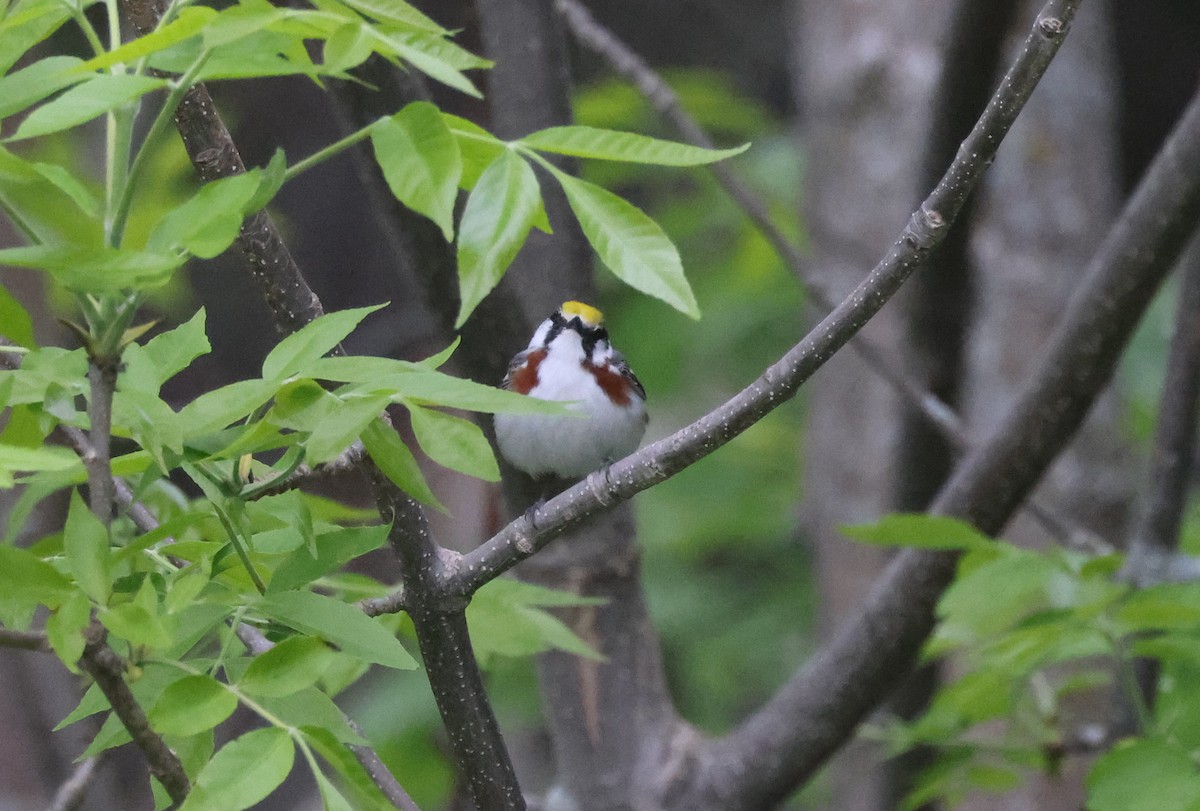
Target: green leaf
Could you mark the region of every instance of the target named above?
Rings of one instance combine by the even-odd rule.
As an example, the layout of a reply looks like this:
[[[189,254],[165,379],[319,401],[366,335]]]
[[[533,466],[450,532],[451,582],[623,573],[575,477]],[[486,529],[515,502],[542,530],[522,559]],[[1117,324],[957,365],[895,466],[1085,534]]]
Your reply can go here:
[[[305,739],[316,753],[332,766],[336,772],[342,779],[342,789],[351,795],[355,801],[352,807],[359,811],[390,811],[395,807],[382,794],[376,784],[358,761],[335,735],[324,729],[307,727],[302,730]]]
[[[0,335],[19,346],[34,350],[37,346],[34,336],[31,317],[22,305],[4,286],[0,284]]]
[[[348,801],[319,769],[315,769],[313,775],[316,780],[323,804],[324,811],[355,811]]]
[[[200,72],[198,80],[203,82],[219,79],[258,78],[273,76],[304,75],[315,76],[318,72],[305,46],[303,33],[260,30],[245,34],[215,50]],[[202,44],[195,40],[189,40],[152,57],[151,65],[169,72],[182,72],[188,69],[200,55]],[[284,18],[295,12],[282,12]]]
[[[201,6],[193,6],[182,8],[174,20],[113,50],[92,58],[78,68],[79,72],[105,69],[120,63],[132,63],[141,58],[158,52],[200,33],[207,24],[217,17],[217,12],[213,9]]]
[[[316,687],[308,687],[285,696],[265,697],[258,700],[265,709],[291,727],[300,728],[307,732],[313,729],[319,729],[329,733],[344,744],[364,745],[366,742],[350,726],[345,716],[330,697]]]
[[[391,23],[407,28],[442,35],[450,33],[416,8],[402,0],[345,0],[345,4],[365,15],[381,22]]]
[[[482,98],[482,95],[472,82],[453,64],[445,59],[435,48],[431,48],[429,40],[413,35],[393,34],[386,36],[380,35],[381,44],[395,55],[400,57],[431,78],[454,89],[476,98]]]
[[[133,644],[156,649],[166,648],[172,644],[173,640],[161,614],[156,592],[149,579],[146,579],[133,602],[123,603],[99,613],[100,621],[109,631]]]
[[[378,418],[388,404],[388,397],[384,395],[344,398],[329,419],[323,420],[305,441],[306,461],[310,464],[319,464],[334,459],[360,436],[370,423]]]
[[[316,538],[317,551],[315,557],[307,547],[298,549],[275,570],[268,587],[268,593],[299,588],[330,572],[340,569],[345,563],[380,547],[386,542],[389,527],[384,525],[350,527],[319,534]]]
[[[98,518],[91,513],[77,491],[72,491],[64,532],[63,545],[68,567],[81,589],[98,604],[103,605],[107,602],[112,587],[109,570],[109,556],[110,552],[108,531]]]
[[[238,682],[238,689],[248,694],[258,696],[280,696],[289,695],[314,684],[338,655],[319,638],[308,636],[299,636],[287,639],[255,659]]]
[[[32,2],[14,3],[9,6],[7,14],[0,22],[0,73],[6,71],[35,45],[41,42],[61,26],[70,16],[70,7],[57,0],[33,0]]]
[[[11,488],[14,484],[14,474],[22,472],[67,470],[80,464],[78,456],[65,448],[50,445],[34,448],[0,444],[0,488]]]
[[[395,636],[376,620],[367,616],[356,607],[332,598],[305,591],[276,593],[263,599],[256,605],[264,613],[298,630],[319,636],[348,653],[365,661],[399,669],[411,669],[417,665]]]
[[[691,318],[699,318],[700,312],[694,295],[684,275],[681,259],[674,245],[658,225],[638,208],[611,192],[556,169],[551,170],[562,186],[585,235],[605,265],[623,281],[642,292],[660,299]]]
[[[210,352],[211,346],[206,336],[206,313],[202,307],[190,320],[173,329],[156,336],[143,345],[129,345],[122,356],[124,364],[120,385],[124,388],[127,383],[139,390],[157,394],[162,384],[186,368],[197,358]]]
[[[65,91],[62,95],[33,111],[22,123],[10,141],[32,138],[64,130],[86,122],[166,85],[163,79],[131,74],[99,74]]]
[[[50,56],[12,73],[0,79],[0,118],[5,118],[24,109],[58,91],[85,78],[83,77],[70,75],[71,70],[81,64],[81,60],[72,56]]]
[[[202,258],[212,258],[220,254],[236,239],[250,202],[255,196],[261,181],[261,170],[252,170],[246,173],[223,178],[205,184],[186,202],[162,216],[147,242],[147,249],[161,252],[182,249]]]
[[[445,511],[444,507],[430,489],[411,450],[407,447],[393,428],[385,425],[379,420],[370,424],[361,436],[364,447],[373,461],[387,477],[391,481],[407,494],[421,503]]]
[[[223,428],[253,412],[270,398],[278,387],[278,381],[251,379],[236,382],[205,393],[179,411],[179,421],[188,426],[190,435],[198,435]]]
[[[562,404],[529,397],[426,368],[422,365],[380,357],[350,356],[321,358],[309,367],[308,371],[314,379],[364,384],[363,391],[388,393],[394,401],[401,397],[418,400],[423,403],[490,413],[538,413],[561,414],[568,413],[568,409]]]
[[[463,168],[460,186],[468,190],[474,188],[484,171],[504,153],[510,151],[506,143],[467,119],[443,112],[442,116],[452,134],[458,143]]]
[[[31,163],[30,167],[57,189],[65,194],[86,215],[90,218],[97,218],[100,211],[99,201],[83,183],[70,171],[59,165],[47,163]]]
[[[270,26],[286,19],[289,14],[289,10],[259,3],[242,3],[225,8],[204,30],[204,47],[220,53],[230,50],[222,47],[230,45],[246,37],[257,33]]]
[[[77,663],[85,648],[84,630],[89,624],[91,616],[91,603],[81,591],[72,591],[63,600],[60,606],[46,620],[45,629],[49,643],[62,662],[72,673],[79,673]]]
[[[637,134],[584,126],[561,126],[540,130],[520,139],[519,144],[541,151],[586,158],[670,166],[697,166],[716,162],[744,152],[750,144],[730,149],[707,149],[686,144],[662,140]]]
[[[280,381],[290,376],[301,374],[307,365],[318,359],[333,349],[347,336],[351,333],[366,316],[384,307],[387,303],[373,306],[340,311],[323,315],[278,343],[263,362],[263,379]]]
[[[200,562],[186,567],[177,572],[170,581],[169,589],[164,600],[164,609],[170,614],[182,612],[194,603],[197,598],[210,581],[211,575],[205,562]]]
[[[113,423],[130,432],[133,438],[154,458],[160,469],[168,470],[173,466],[166,461],[164,450],[180,456],[183,452],[183,427],[173,409],[154,393],[140,390],[117,390],[113,402]]]
[[[344,24],[335,30],[325,41],[322,53],[322,68],[323,72],[336,74],[351,70],[366,61],[374,52],[374,38],[371,33],[361,22],[352,21]]]
[[[479,590],[467,608],[467,618],[471,629],[474,648],[481,660],[486,662],[499,655],[512,657],[529,656],[554,648],[595,660],[603,658],[558,619],[542,610],[542,606],[569,606],[596,607],[605,601],[528,584],[509,578],[497,578]]]
[[[1183,584],[1161,584],[1138,590],[1128,596],[1119,607],[1116,615],[1124,632],[1142,635],[1149,631],[1160,631],[1168,629],[1188,629],[1200,626],[1200,592],[1193,583]]]
[[[184,263],[186,257],[143,251],[137,251],[114,248],[77,245],[36,245],[14,248],[0,249],[0,264],[44,270],[70,289],[80,292],[106,293],[132,287],[152,287],[166,282],[174,270]]]
[[[968,551],[992,546],[992,541],[985,535],[966,522],[948,517],[923,514],[896,513],[885,516],[876,522],[841,526],[840,531],[849,538],[871,544],[885,546],[899,546],[928,549]]]
[[[1089,811],[1193,811],[1200,802],[1200,776],[1187,750],[1164,740],[1151,738],[1133,740],[1118,744],[1096,761],[1086,779]]]
[[[200,773],[191,792],[179,811],[241,811],[261,801],[278,787],[291,771],[295,750],[291,737],[285,730],[273,727],[248,732],[221,748]]]
[[[394,196],[407,207],[433,220],[441,229],[445,239],[450,242],[454,235],[453,218],[462,166],[458,145],[437,108],[428,102],[413,102],[390,118],[383,119],[372,128],[371,135],[377,161]]]
[[[43,604],[53,608],[58,607],[63,597],[72,590],[69,581],[52,566],[28,550],[0,544],[0,605],[27,607]]]
[[[477,305],[498,283],[524,243],[542,207],[541,193],[535,175],[528,164],[511,150],[506,149],[482,174],[468,198],[460,224],[457,255],[460,286],[461,306],[454,328],[460,328]]]
[[[6,149],[0,148],[0,204],[10,209],[23,224],[34,242],[58,244],[62,243],[99,248],[103,243],[102,223],[96,213],[98,202],[79,178],[61,167],[26,161]]]
[[[990,637],[1013,626],[1022,618],[1047,607],[1047,585],[1060,574],[1052,562],[1042,555],[1000,544],[993,544],[990,549],[973,552],[963,560],[958,577],[945,593],[938,605],[938,615],[944,619],[940,632],[959,640],[967,640]],[[987,562],[976,564],[975,556],[979,556]],[[979,600],[981,594],[989,595],[987,600]]]
[[[147,714],[152,726],[159,733],[186,736],[191,736],[210,729],[221,723],[235,711],[238,705],[237,697],[221,683],[207,675],[188,675],[168,685]]]
[[[489,444],[481,429],[470,421],[456,416],[406,403],[411,415],[414,433],[420,446],[430,458],[447,468],[488,481],[499,481],[500,477],[498,466]]]

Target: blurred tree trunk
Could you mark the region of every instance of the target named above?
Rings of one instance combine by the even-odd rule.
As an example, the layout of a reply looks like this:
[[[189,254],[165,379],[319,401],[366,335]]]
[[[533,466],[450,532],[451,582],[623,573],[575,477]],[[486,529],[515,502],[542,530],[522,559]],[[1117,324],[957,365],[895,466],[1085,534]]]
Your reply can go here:
[[[917,203],[931,97],[939,72],[940,34],[950,5],[936,0],[843,3],[797,0],[792,28],[796,94],[808,171],[805,217],[811,235],[812,270],[839,298],[856,284],[892,241]],[[855,613],[886,561],[887,553],[845,540],[835,529],[843,523],[871,520],[893,509],[899,471],[896,453],[903,410],[893,391],[852,352],[842,352],[809,384],[809,422],[805,443],[804,525],[815,549],[823,635],[830,636],[842,619]],[[869,811],[886,808],[894,791],[879,746],[856,741],[833,761],[833,807],[845,811]],[[877,346],[898,347],[903,331],[899,309],[891,305],[863,330]]]
[[[1108,3],[1094,2],[1083,5],[1071,34],[1043,82],[1008,137],[978,202],[972,238],[977,307],[970,337],[965,385],[965,411],[973,435],[983,435],[1002,415],[1049,338],[1091,255],[1118,210],[1121,183],[1117,152],[1116,81]],[[1122,429],[1122,405],[1112,390],[1099,400],[1070,448],[1049,471],[1035,497],[1058,514],[1118,545],[1139,468],[1129,462],[1131,452]],[[1085,763],[1069,760],[1058,778],[1038,777],[1001,796],[975,796],[961,807],[970,811],[1017,811],[1023,809],[1082,807]],[[1107,723],[1110,706],[1103,690],[1064,706],[1059,722],[1069,732],[1088,722]],[[1007,539],[1024,546],[1052,543],[1044,528],[1027,517],[1018,517],[1005,533]],[[1026,14],[1036,13],[1035,3],[1025,2]]]
[[[979,435],[1004,409],[1049,334],[1086,260],[1115,211],[1118,195],[1110,47],[1103,4],[1083,12],[1073,35],[999,155],[986,192],[963,233],[958,256],[951,241],[899,300],[868,326],[867,332],[878,346],[901,347],[934,318],[943,332],[936,341],[917,341],[913,351],[897,351],[896,364],[911,362],[909,373],[951,401],[962,391],[972,435]],[[948,36],[962,36],[962,25],[948,25],[954,5],[923,0],[837,4],[798,0],[792,28],[798,105],[809,173],[806,195],[814,271],[839,294],[856,283],[900,227],[928,182],[930,147],[931,132],[943,125],[946,81],[939,81]],[[805,443],[805,527],[816,549],[825,633],[856,611],[886,555],[845,541],[835,527],[898,509],[919,509],[942,475],[939,446],[902,407],[889,388],[850,353],[841,354],[809,386],[810,421]],[[1042,493],[1079,522],[1094,528],[1118,526],[1131,481],[1114,462],[1119,445],[1118,407],[1111,397],[1099,407],[1071,453],[1057,465]],[[880,748],[862,741],[847,748],[833,763],[833,807],[850,811],[893,809],[911,775],[886,765]],[[1038,784],[993,808],[1072,807],[1079,802]],[[912,683],[889,710],[910,711],[923,690]],[[1016,17],[1022,30],[1037,7],[1025,2]],[[1023,519],[1010,536],[1019,542],[1034,537]],[[951,317],[973,313],[976,320],[964,337],[967,319]],[[967,10],[984,14],[982,2]],[[969,69],[956,63],[948,71]]]

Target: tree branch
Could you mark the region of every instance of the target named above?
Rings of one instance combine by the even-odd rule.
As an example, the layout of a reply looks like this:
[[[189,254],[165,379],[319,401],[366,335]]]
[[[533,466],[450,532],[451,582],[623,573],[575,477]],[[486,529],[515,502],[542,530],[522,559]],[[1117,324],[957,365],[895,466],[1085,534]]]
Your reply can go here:
[[[90,389],[88,412],[90,423],[90,439],[88,450],[82,457],[88,478],[89,504],[91,510],[107,527],[111,521],[115,505],[116,487],[111,468],[111,448],[112,404],[117,375],[117,360],[108,358],[92,358],[89,363],[88,374]]]
[[[1144,498],[1130,539],[1131,557],[1147,551],[1170,552],[1176,549],[1196,441],[1198,405],[1200,401],[1200,239],[1196,239],[1185,257],[1174,328],[1160,403],[1154,447],[1150,463],[1147,494]]]
[[[997,534],[1069,439],[1108,380],[1121,351],[1200,215],[1200,97],[1198,93],[1089,266],[1085,281],[1069,307],[1037,371],[990,437],[966,456],[934,503],[933,512],[965,519],[987,534]],[[897,685],[897,675],[909,669],[934,623],[934,606],[953,575],[957,557],[954,553],[906,550],[892,562],[858,617],[786,684],[769,703],[705,755],[704,788],[694,797],[737,797],[731,808],[757,807],[756,800],[779,798],[815,770],[850,735],[857,723]]]
[[[151,772],[176,804],[182,803],[190,791],[190,783],[179,759],[158,734],[152,730],[144,711],[124,680],[125,661],[106,644],[104,630],[97,622],[86,630],[86,643],[79,667],[89,674],[103,693],[117,716],[147,760]]]
[[[672,476],[731,440],[786,400],[884,305],[943,238],[1056,52],[1079,0],[1051,0],[1041,12],[1024,48],[938,186],[913,215],[897,241],[861,284],[800,342],[741,393],[692,424],[590,476],[539,507],[518,518],[477,549],[466,555],[448,573],[447,588],[456,593],[470,594],[491,579],[542,548],[568,526]]]
[[[718,146],[683,106],[673,89],[651,66],[610,30],[603,26],[579,0],[555,0],[555,7],[577,39],[605,59],[614,70],[633,84],[660,114],[670,122],[685,142],[712,150]],[[980,87],[979,77],[986,75],[989,82],[999,56],[998,43],[1017,7],[1005,0],[992,0],[987,13],[979,15],[976,0],[968,0],[959,4],[950,27],[955,32],[965,23],[969,36],[953,36],[950,54],[946,55],[941,95],[946,96],[944,107],[958,109],[964,96],[986,100],[987,85]],[[706,166],[720,185],[764,237],[809,294],[806,303],[819,320],[834,308],[834,297],[825,282],[813,276],[798,246],[775,225],[764,202],[727,161]],[[854,335],[849,346],[875,374],[887,383],[950,447],[957,456],[970,445],[970,438],[954,408],[942,397],[896,368],[885,352],[863,333]],[[933,168],[927,185],[935,185],[942,167],[953,159],[955,148],[969,129],[977,111],[967,104],[971,112],[967,122],[947,120],[935,126],[935,133],[947,128],[945,136],[930,148],[926,163]],[[1053,537],[1075,546],[1084,533],[1047,508],[1032,502],[1027,508]],[[945,259],[946,245],[942,245],[930,262],[962,265]],[[978,48],[981,36],[994,33],[995,47]],[[946,240],[965,244],[965,236],[952,229]],[[993,58],[991,71],[982,67],[991,54]],[[970,63],[966,70],[959,70],[963,61]]]
[[[269,215],[263,210],[248,217],[239,231],[238,245],[251,263],[251,272],[269,305],[277,329],[282,335],[294,332],[323,313],[321,302],[310,288]],[[204,182],[245,172],[246,168],[230,134],[204,84],[197,84],[188,90],[174,112],[174,120],[190,159]],[[163,9],[158,0],[121,0],[121,7],[140,35],[153,31],[160,21]]]
[[[474,656],[465,617],[466,598],[448,602],[439,582],[443,556],[452,554],[440,548],[432,538],[424,521],[418,527],[405,520],[405,495],[376,483],[375,489],[381,515],[393,521],[388,539],[405,573],[404,593],[407,612],[412,619],[430,684],[462,774],[467,781],[477,808],[499,811],[525,809],[524,801]],[[373,470],[371,478],[382,478],[382,474]]]
[[[59,788],[48,811],[74,811],[80,807],[86,798],[86,792],[95,777],[96,770],[103,756],[103,754],[90,757],[79,763],[70,776]]]

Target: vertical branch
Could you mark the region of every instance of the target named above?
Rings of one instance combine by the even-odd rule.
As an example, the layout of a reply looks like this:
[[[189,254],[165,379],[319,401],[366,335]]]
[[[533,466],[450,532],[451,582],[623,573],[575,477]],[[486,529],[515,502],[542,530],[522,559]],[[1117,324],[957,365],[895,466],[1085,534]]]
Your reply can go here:
[[[406,507],[411,501],[393,489],[381,485],[382,474],[371,469],[381,516],[393,521],[388,541],[403,566],[405,585],[405,609],[413,621],[427,676],[460,770],[468,784],[477,808],[488,811],[523,811],[526,805],[474,656],[465,617],[467,599],[447,597],[442,582],[442,551],[430,535],[425,521],[415,523]]]
[[[89,505],[93,513],[107,526],[112,519],[116,496],[116,488],[111,469],[111,448],[112,404],[117,378],[117,359],[92,357],[89,363],[88,376],[90,391],[88,410],[90,425],[90,446],[83,458],[88,477],[89,493]]]
[[[1196,240],[1183,260],[1183,273],[1165,379],[1161,395],[1154,447],[1150,463],[1148,487],[1131,536],[1131,556],[1147,552],[1171,553],[1177,548],[1190,471],[1196,445],[1197,409],[1200,398],[1200,240]]]
[[[1181,263],[1183,272],[1165,378],[1161,395],[1154,447],[1151,457],[1147,486],[1132,530],[1125,573],[1134,582],[1146,584],[1156,582],[1169,565],[1172,555],[1177,549],[1191,466],[1196,446],[1198,407],[1200,403],[1200,238],[1196,238]],[[1142,718],[1155,706],[1159,668],[1158,660],[1141,658],[1133,661],[1131,667],[1133,681],[1118,725],[1125,729],[1146,728]]]

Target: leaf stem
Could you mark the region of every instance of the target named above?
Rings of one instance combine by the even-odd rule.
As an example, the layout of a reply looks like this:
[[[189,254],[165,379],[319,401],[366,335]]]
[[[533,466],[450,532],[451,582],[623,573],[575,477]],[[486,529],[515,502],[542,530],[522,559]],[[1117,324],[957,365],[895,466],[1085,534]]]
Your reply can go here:
[[[249,557],[248,552],[240,533],[235,527],[224,509],[213,501],[214,509],[243,565],[259,593],[264,595],[266,589],[265,585]]]
[[[377,122],[372,122],[367,125],[290,166],[286,171],[284,177],[284,182],[289,181],[308,169],[342,152],[368,137]]]
[[[109,243],[117,248],[123,239],[131,207],[134,190],[141,175],[149,160],[151,151],[171,121],[175,109],[188,90],[196,81],[197,77],[211,55],[211,51],[205,50],[183,76],[174,81],[170,90],[140,147],[121,189],[112,226],[109,232]]]

